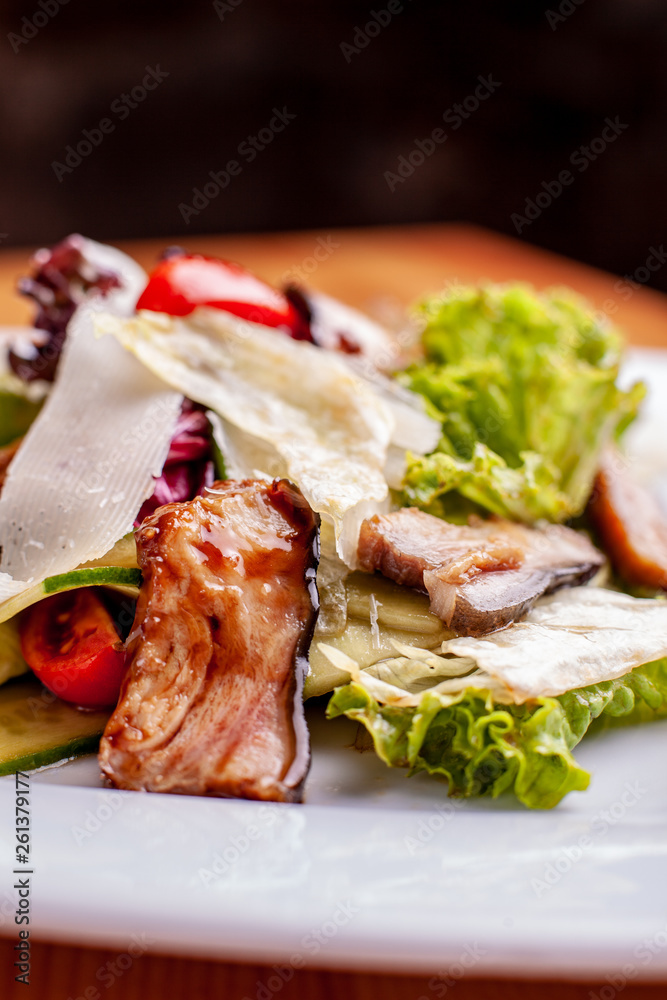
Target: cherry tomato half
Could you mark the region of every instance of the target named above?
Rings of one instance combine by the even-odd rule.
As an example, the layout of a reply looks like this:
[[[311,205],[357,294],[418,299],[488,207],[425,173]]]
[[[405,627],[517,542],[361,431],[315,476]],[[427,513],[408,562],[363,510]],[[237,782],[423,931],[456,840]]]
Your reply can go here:
[[[207,306],[223,310],[247,320],[275,328],[283,326],[294,339],[311,339],[307,324],[286,296],[237,264],[205,256],[179,254],[169,256],[160,262],[150,275],[148,283],[137,303],[137,308],[166,313],[173,316],[188,316],[198,306]]]
[[[21,646],[24,659],[44,685],[64,700],[84,707],[97,708],[116,704],[125,667],[125,657],[112,618],[94,591],[86,588],[55,595],[40,602],[26,611],[20,625]]]

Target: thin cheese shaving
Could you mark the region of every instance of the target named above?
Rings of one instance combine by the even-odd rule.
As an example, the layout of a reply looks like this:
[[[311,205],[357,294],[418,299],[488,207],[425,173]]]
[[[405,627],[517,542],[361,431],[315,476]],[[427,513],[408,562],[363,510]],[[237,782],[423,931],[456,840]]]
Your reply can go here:
[[[130,529],[143,501],[150,495],[166,458],[182,399],[111,339],[99,342],[93,336],[93,317],[101,306],[92,304],[80,307],[71,322],[55,385],[10,467],[0,499],[0,600],[4,600],[51,576],[66,573],[85,562],[100,558]],[[114,306],[107,298],[104,307]]]
[[[312,508],[334,524],[338,552],[348,565],[355,566],[357,541],[361,520],[388,507],[389,494],[383,471],[395,423],[390,408],[370,386],[351,372],[342,357],[216,310],[199,309],[186,321],[147,311],[128,321],[106,316],[98,318],[98,331],[111,334],[168,384],[217,413],[224,421],[223,431],[231,443],[237,469],[244,453],[252,471],[273,475],[280,471],[296,481]]]
[[[539,601],[523,621],[480,639],[458,638],[443,642],[443,652],[473,659],[479,667],[508,688],[517,704],[540,696],[556,696],[565,692],[620,677],[634,668],[667,656],[667,601],[635,598],[625,594],[595,587],[578,587],[560,591]]]

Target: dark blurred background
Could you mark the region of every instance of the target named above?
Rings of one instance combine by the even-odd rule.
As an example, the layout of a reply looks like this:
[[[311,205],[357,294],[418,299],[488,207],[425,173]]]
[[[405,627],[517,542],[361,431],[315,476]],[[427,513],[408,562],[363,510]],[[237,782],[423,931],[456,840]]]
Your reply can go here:
[[[667,236],[665,228],[667,156],[667,2],[663,0],[549,0],[545,2],[465,2],[313,0],[239,0],[195,3],[184,0],[87,0],[3,0],[0,45],[0,141],[2,145],[0,223],[4,244],[53,242],[72,230],[100,239],[151,236],[187,237],[188,233],[249,231],[466,219],[517,236],[512,214],[525,216],[527,203],[568,168],[575,178],[549,206],[547,193],[535,204],[545,206],[519,237],[620,273],[632,273]],[[448,138],[409,176],[392,186],[385,177],[438,127]],[[241,143],[268,127],[276,108],[297,116],[252,159],[238,152]],[[456,111],[443,123],[443,114],[475,93],[480,75],[501,84],[454,129]],[[241,172],[202,208],[193,195],[234,158]],[[626,126],[600,152],[607,117]],[[113,126],[89,152],[84,130],[94,135],[105,117]],[[147,67],[169,74],[152,90],[142,89]],[[650,278],[653,285],[667,290],[667,266]],[[182,210],[198,203],[198,215]]]

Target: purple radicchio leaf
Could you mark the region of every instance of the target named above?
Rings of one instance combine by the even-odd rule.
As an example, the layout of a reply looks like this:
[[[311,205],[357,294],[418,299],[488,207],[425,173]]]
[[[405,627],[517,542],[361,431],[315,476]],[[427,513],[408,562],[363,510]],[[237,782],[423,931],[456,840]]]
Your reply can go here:
[[[111,290],[122,286],[118,275],[112,271],[102,269],[86,258],[86,238],[74,233],[50,249],[41,249],[32,257],[32,275],[19,280],[18,291],[35,302],[38,309],[32,326],[46,333],[44,341],[20,354],[9,351],[9,363],[14,372],[22,381],[30,382],[38,379],[52,382],[65,339],[67,326],[77,307],[92,295],[105,295]]]
[[[175,429],[168,454],[162,473],[155,481],[155,488],[151,497],[143,503],[134,525],[139,526],[145,518],[159,507],[169,503],[184,502],[202,494],[205,488],[212,485],[215,475],[210,424],[202,407],[185,398]]]

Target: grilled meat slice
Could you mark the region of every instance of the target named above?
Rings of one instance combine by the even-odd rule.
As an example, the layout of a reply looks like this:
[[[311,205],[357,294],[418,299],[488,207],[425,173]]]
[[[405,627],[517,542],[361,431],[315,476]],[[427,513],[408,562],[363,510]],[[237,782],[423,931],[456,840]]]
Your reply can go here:
[[[406,508],[384,515],[376,515],[362,523],[357,554],[361,568],[369,572],[377,570],[396,582],[426,591],[431,599],[431,610],[458,634],[477,636],[499,629],[522,617],[540,596],[562,587],[582,584],[591,578],[604,563],[604,557],[585,537],[568,528],[550,525],[540,530],[497,518],[462,526],[453,524],[413,508]]]
[[[620,576],[630,584],[667,590],[667,519],[652,494],[633,480],[627,468],[627,461],[618,451],[610,449],[603,454],[589,503],[588,509],[603,546]]]
[[[312,512],[298,489],[286,480],[218,482],[195,501],[165,505],[146,519],[136,533],[139,563],[144,576],[133,631],[128,642],[128,668],[118,705],[108,723],[100,747],[100,767],[117,788],[298,802],[310,762],[309,739],[302,706],[302,688],[318,605],[315,581],[319,544],[317,515]]]

